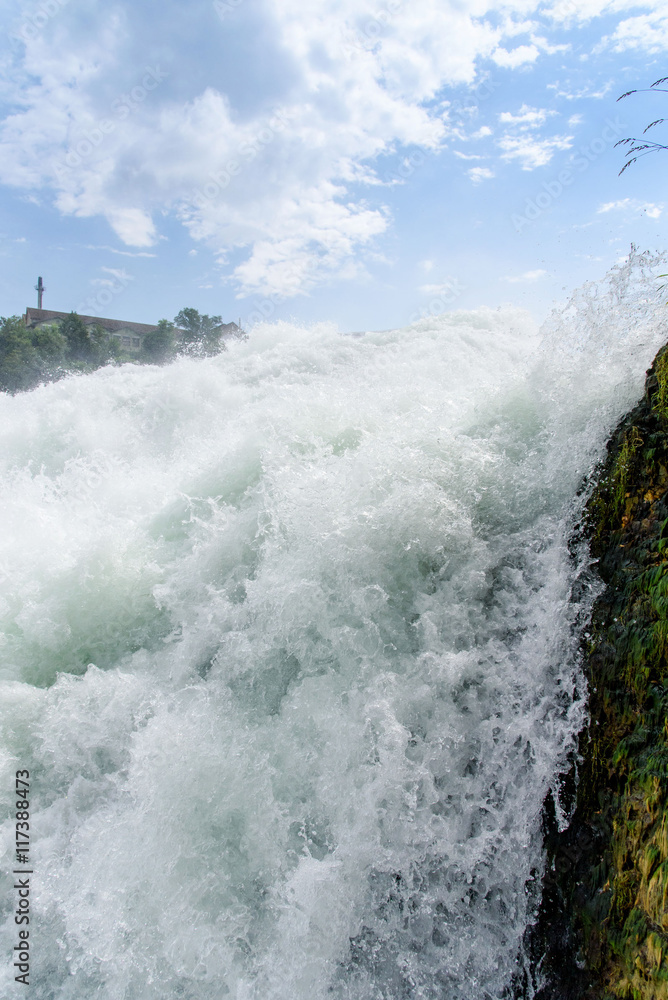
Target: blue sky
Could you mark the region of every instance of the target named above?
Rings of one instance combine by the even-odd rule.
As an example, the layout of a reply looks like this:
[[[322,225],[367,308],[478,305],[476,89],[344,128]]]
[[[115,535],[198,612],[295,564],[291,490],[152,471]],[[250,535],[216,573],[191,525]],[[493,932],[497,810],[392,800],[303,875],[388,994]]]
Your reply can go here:
[[[618,95],[668,74],[668,8],[664,0],[559,0],[495,3],[484,0],[175,0],[97,3],[93,0],[0,0],[4,25],[1,60],[0,187],[0,314],[10,315],[37,303],[33,285],[43,275],[46,307],[153,323],[189,305],[251,326],[262,318],[336,322],[341,330],[396,327],[448,309],[512,303],[529,308],[539,320],[583,280],[599,278],[635,244],[642,250],[666,249],[668,152],[646,156],[618,177],[624,156],[613,144],[668,112],[668,94],[640,93],[617,103]],[[655,139],[668,143],[668,127],[656,128]]]

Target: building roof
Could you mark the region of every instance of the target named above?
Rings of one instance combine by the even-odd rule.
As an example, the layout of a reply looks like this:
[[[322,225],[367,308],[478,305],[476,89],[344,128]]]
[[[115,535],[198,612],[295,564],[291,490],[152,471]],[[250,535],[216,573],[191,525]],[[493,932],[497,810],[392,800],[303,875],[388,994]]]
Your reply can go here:
[[[86,325],[98,324],[104,329],[111,332],[130,330],[140,335],[144,335],[157,329],[157,325],[151,325],[84,315],[80,315],[79,319]],[[38,324],[65,320],[71,314],[63,312],[33,308],[28,307],[24,318],[27,328]]]

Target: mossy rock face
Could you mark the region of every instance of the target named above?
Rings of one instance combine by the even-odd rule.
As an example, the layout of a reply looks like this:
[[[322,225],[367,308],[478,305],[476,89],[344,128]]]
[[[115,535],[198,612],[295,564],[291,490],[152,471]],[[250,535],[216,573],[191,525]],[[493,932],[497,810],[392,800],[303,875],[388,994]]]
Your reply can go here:
[[[542,998],[622,998],[630,1000],[668,1000],[668,346],[658,354],[647,376],[644,398],[619,425],[608,446],[608,456],[587,509],[585,528],[606,589],[595,605],[584,654],[590,692],[590,724],[581,737],[575,812],[568,831],[558,834],[548,802],[545,815],[548,864],[541,917],[532,945],[537,958],[542,957],[549,982],[537,994]]]

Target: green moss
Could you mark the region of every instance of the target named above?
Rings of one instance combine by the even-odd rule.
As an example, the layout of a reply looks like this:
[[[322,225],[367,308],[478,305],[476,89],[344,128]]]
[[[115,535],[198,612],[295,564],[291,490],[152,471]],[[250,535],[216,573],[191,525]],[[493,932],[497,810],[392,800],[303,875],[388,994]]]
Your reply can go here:
[[[654,366],[654,371],[657,382],[657,390],[654,399],[654,407],[657,413],[663,418],[668,418],[668,352],[664,349],[656,358]]]
[[[561,879],[560,895],[569,911],[572,936],[586,964],[578,996],[598,1000],[603,997],[668,1000],[668,385],[668,347],[661,350],[648,374],[644,398],[616,429],[587,510],[586,526],[606,589],[595,606],[584,656],[590,685],[590,725],[581,742],[582,755],[575,816],[566,836],[589,845]]]
[[[642,446],[643,442],[637,427],[633,425],[624,433],[612,474],[613,489],[612,502],[612,509],[613,517],[623,512],[633,464],[633,460],[638,450]]]

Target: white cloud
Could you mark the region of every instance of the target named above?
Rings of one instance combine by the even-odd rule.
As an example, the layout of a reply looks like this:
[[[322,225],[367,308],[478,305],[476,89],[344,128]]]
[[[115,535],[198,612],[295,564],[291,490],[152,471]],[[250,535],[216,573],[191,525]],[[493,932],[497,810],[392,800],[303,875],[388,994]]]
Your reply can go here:
[[[111,275],[111,278],[99,278],[91,279],[91,284],[97,287],[115,287],[119,281],[124,285],[135,279],[124,269],[116,269],[103,266],[99,269],[105,273]]]
[[[608,80],[603,86],[593,87],[593,85],[587,86],[577,89],[564,89],[560,83],[547,84],[547,89],[555,91],[555,99],[565,99],[570,101],[586,99],[595,99],[599,100],[605,98],[615,86],[615,80]]]
[[[523,104],[517,113],[503,112],[499,115],[499,123],[509,128],[499,140],[497,144],[502,151],[501,158],[507,162],[518,160],[521,164],[523,170],[531,170],[549,163],[555,151],[571,148],[573,136],[563,135],[541,138],[536,135],[536,130],[545,124],[556,112]]]
[[[442,283],[420,285],[419,289],[420,293],[429,296],[440,296],[445,295],[454,297],[457,293],[461,291],[461,286],[458,278],[446,278]]]
[[[166,0],[158,23],[147,3],[118,0],[109,8],[87,3],[66,5],[42,27],[14,45],[15,62],[5,64],[4,96],[10,111],[0,125],[0,180],[37,200],[50,193],[61,213],[82,217],[103,216],[121,241],[140,254],[160,240],[159,213],[179,217],[194,238],[212,249],[229,277],[228,259],[245,255],[230,276],[241,292],[280,296],[305,293],[315,283],[337,275],[357,274],[392,220],[380,197],[384,190],[377,169],[378,158],[440,151],[450,135],[466,131],[467,116],[452,114],[456,95],[474,84],[485,62],[510,71],[535,64],[542,55],[562,49],[544,38],[546,12],[552,22],[587,21],[604,13],[618,19],[606,45],[655,51],[665,42],[665,12],[658,0],[558,0],[547,8],[535,0],[464,0],[456,5],[434,0],[380,4],[373,0],[264,0],[261,17],[271,30],[257,33],[258,4],[241,4],[234,9],[236,34],[219,22],[209,0],[192,0],[187,6]],[[526,106],[500,116],[506,133],[499,142],[501,158],[530,170],[549,162],[555,151],[570,148],[572,136],[538,136],[552,112]],[[233,60],[240,44],[257,46],[247,67],[262,66],[256,78],[214,75],[209,87],[197,82]],[[144,52],[176,52],[175,61],[151,79]],[[19,33],[35,11],[27,4],[15,23]],[[489,177],[492,168],[476,167],[469,174],[476,183]],[[492,129],[484,125],[472,137],[489,138]]]
[[[479,183],[485,180],[493,178],[495,175],[494,171],[488,168],[482,167],[474,167],[469,170],[468,173],[469,178],[475,183]]]
[[[545,13],[558,22],[575,22],[584,23],[605,14],[610,15],[636,8],[646,9],[655,6],[660,10],[663,0],[555,0],[551,6],[545,8]]]
[[[536,128],[544,124],[547,118],[557,113],[543,109],[537,109],[523,104],[518,113],[504,112],[499,115],[499,121],[503,124],[509,124],[515,126],[522,131]]]
[[[106,245],[87,245],[85,249],[96,250],[103,250],[118,255],[135,258],[154,258],[158,255],[154,253],[143,251],[125,251]]]
[[[523,283],[536,281],[543,277],[548,272],[543,269],[536,269],[534,270],[530,270],[518,276],[507,276],[502,279],[503,280],[510,283]]]
[[[54,188],[60,211],[81,216],[103,214],[119,238],[131,247],[149,247],[159,237],[152,217],[157,208],[176,212],[193,235],[223,257],[231,247],[247,248],[247,258],[233,273],[243,291],[282,294],[302,292],[328,273],[350,268],[350,259],[388,227],[388,212],[348,197],[348,184],[378,184],[372,159],[403,146],[438,150],[447,132],[442,118],[426,105],[447,85],[473,82],[477,59],[496,48],[499,32],[465,10],[448,10],[429,0],[398,8],[382,26],[381,36],[370,44],[367,28],[377,9],[372,0],[343,0],[334,8],[324,0],[314,0],[311,18],[296,0],[267,0],[267,15],[274,23],[276,42],[300,84],[274,115],[266,100],[258,101],[258,113],[238,115],[227,96],[212,86],[184,101],[173,99],[168,86],[147,92],[131,114],[111,116],[95,97],[99,91],[109,92],[115,66],[123,60],[128,38],[124,16],[112,16],[101,39],[83,53],[65,15],[53,19],[49,37],[28,42],[22,71],[33,79],[15,115],[5,121],[2,135],[4,183]],[[92,148],[106,114],[112,126]],[[455,51],[448,43],[455,35],[459,39]]]
[[[600,213],[605,213],[613,210],[626,209],[632,205],[632,199],[628,198],[619,200],[602,204],[597,211]]]
[[[111,226],[122,241],[128,245],[141,247],[150,246],[155,243],[157,234],[152,218],[145,210],[138,208],[112,208],[107,213],[107,217]]]
[[[598,214],[614,211],[625,211],[635,213],[640,212],[653,219],[657,219],[661,216],[665,206],[662,204],[657,204],[630,198],[605,203],[598,208]]]
[[[521,45],[511,50],[506,50],[502,48],[497,48],[492,54],[492,58],[497,65],[504,68],[514,68],[535,62],[539,55],[539,49],[533,44],[531,45]]]
[[[595,51],[602,51],[609,47],[616,52],[623,52],[629,50],[639,50],[652,54],[668,51],[668,16],[664,6],[663,12],[657,11],[649,14],[645,14],[622,21],[613,33],[603,38]]]
[[[519,160],[523,170],[528,171],[548,164],[556,151],[569,149],[572,145],[573,136],[568,135],[554,136],[550,138],[540,139],[526,134],[518,136],[505,136],[499,140],[498,144],[502,151],[501,158],[506,161]]]

